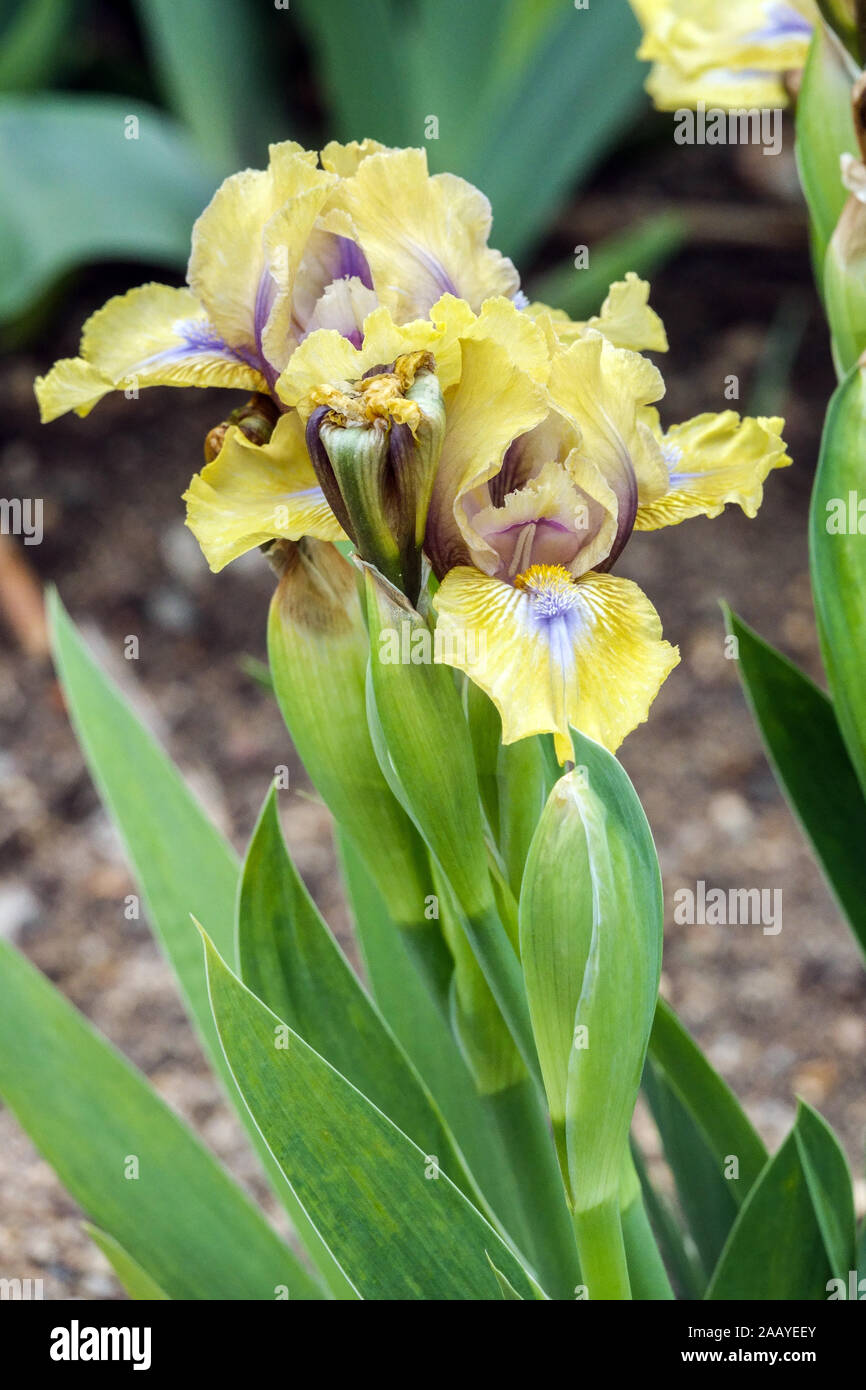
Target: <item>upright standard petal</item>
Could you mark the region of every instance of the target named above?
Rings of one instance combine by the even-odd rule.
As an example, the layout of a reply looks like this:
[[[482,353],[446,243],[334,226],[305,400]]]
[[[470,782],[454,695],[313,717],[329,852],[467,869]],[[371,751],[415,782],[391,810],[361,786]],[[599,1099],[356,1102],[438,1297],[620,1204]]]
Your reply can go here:
[[[663,379],[653,364],[635,352],[614,347],[602,334],[588,329],[586,335],[555,355],[551,365],[549,392],[554,403],[573,420],[581,435],[581,452],[594,463],[618,497],[618,532],[605,566],[612,565],[630,536],[638,507],[656,501],[668,489],[668,476],[660,446],[645,418],[645,407],[665,394]]]
[[[293,278],[317,218],[337,182],[336,176],[316,167],[316,156],[292,142],[271,146],[268,170],[245,170],[226,179],[194,225],[188,273],[189,284],[223,339],[259,362],[266,373],[273,366],[275,376],[282,366],[278,344],[269,343],[274,362],[265,354],[264,337],[274,306],[290,297]],[[270,220],[277,220],[268,235]]]
[[[748,517],[755,517],[762,500],[764,482],[771,470],[789,465],[791,461],[781,434],[785,422],[777,417],[741,418],[736,412],[726,411],[719,414],[706,413],[674,426],[659,438],[669,475],[668,489],[663,496],[638,509],[634,527],[640,530],[654,530],[699,515],[714,517],[720,514],[728,503],[737,503]]]
[[[492,222],[491,206],[485,196],[464,180],[447,173],[429,176],[425,151],[417,149],[385,150],[362,159],[354,175],[341,183],[333,201],[350,215],[357,229],[357,237],[371,269],[374,289],[399,323],[426,314],[445,292],[466,300],[476,313],[489,296],[512,296],[519,288],[519,276],[511,261],[487,246]]]
[[[470,557],[467,535],[469,524],[466,509],[466,496],[499,471],[511,442],[545,420],[550,405],[540,384],[514,364],[504,346],[490,339],[471,339],[461,342],[461,379],[445,392],[446,432],[429,507],[425,548],[438,578]]]
[[[335,542],[346,537],[323,496],[308,456],[301,422],[295,411],[280,416],[269,444],[255,445],[235,425],[229,429],[218,457],[193,478],[184,498],[187,504],[186,523],[195,535],[212,570],[217,571],[242,554],[277,538],[295,541],[304,536]]]
[[[151,283],[112,299],[85,323],[81,343],[81,358],[59,361],[46,376],[36,379],[35,390],[44,422],[72,409],[85,416],[102,396],[116,389],[134,390],[153,385],[212,386],[258,391],[266,390],[264,378],[251,361],[221,338],[190,290]]]
[[[659,616],[637,585],[619,577],[592,573],[577,581],[559,566],[534,566],[514,586],[467,567],[455,568],[446,576],[433,601],[437,616],[435,658],[462,670],[485,691],[501,713],[505,745],[538,733],[553,733],[560,763],[573,757],[569,728],[575,727],[614,752],[629,732],[644,720],[663,681],[679,660],[678,650],[662,639]]]
[[[661,318],[649,305],[650,285],[632,272],[628,272],[623,280],[612,283],[599,313],[586,321],[574,321],[563,311],[536,301],[527,306],[526,314],[542,324],[554,350],[560,345],[565,346],[586,334],[587,329],[600,331],[614,346],[639,352],[650,351],[667,352],[668,340]]]

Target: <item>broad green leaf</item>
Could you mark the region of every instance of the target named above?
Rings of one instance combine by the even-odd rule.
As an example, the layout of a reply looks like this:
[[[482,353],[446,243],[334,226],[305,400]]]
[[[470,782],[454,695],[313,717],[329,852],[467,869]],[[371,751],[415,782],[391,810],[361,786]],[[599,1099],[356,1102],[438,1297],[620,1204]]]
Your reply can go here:
[[[837,1143],[825,1126],[801,1104],[795,1126],[777,1153],[769,1161],[745,1201],[730,1234],[706,1296],[710,1300],[826,1300],[829,1279],[847,1274],[833,1269],[827,1254],[825,1235],[815,1209],[811,1187],[826,1195],[825,1183],[836,1184],[838,1171]],[[812,1182],[804,1169],[804,1151],[812,1170]]]
[[[48,598],[56,664],[68,704],[70,717],[95,783],[120,834],[143,894],[153,928],[174,970],[187,1010],[209,1057],[267,1167],[274,1184],[312,1258],[338,1292],[346,1287],[291,1195],[241,1101],[224,1058],[213,1023],[197,935],[189,914],[209,916],[215,939],[227,953],[233,953],[235,908],[239,874],[236,856],[202,809],[169,759],[135,717],[122,696],[89,654],[55,591]]]
[[[866,838],[866,803],[836,721],[833,706],[825,694],[790,661],[764,641],[729,609],[725,609],[728,630],[738,641],[738,670],[775,774],[816,855],[841,910],[845,914],[862,949],[866,954],[866,863],[862,854]]]
[[[836,718],[861,787],[866,795],[866,506],[862,497],[863,460],[866,455],[866,372],[855,367],[835,391],[827,412],[810,512],[810,551],[812,586],[823,658]]]
[[[208,938],[204,940],[214,1016],[229,1063],[248,1106],[298,1199],[363,1299],[497,1299],[499,1287],[490,1266],[491,1260],[522,1297],[533,1297],[530,1279],[500,1237],[434,1162],[344,1078],[253,995],[227,968]]]
[[[692,1270],[699,1284],[697,1296],[702,1296],[726,1242],[739,1208],[719,1155],[710,1148],[704,1133],[661,1069],[656,1067],[650,1056],[645,1069],[643,1082],[644,1092],[661,1139],[665,1157],[674,1178],[680,1208],[698,1255],[700,1268]]]
[[[858,150],[851,107],[851,85],[858,72],[843,46],[822,22],[815,29],[798,95],[796,127],[796,154],[801,184],[810,211],[815,259],[819,282],[828,244],[848,195],[840,176],[840,157],[844,152],[856,154]]]
[[[18,315],[61,274],[82,263],[111,259],[139,261],[181,269],[188,258],[192,223],[213,192],[217,176],[203,164],[181,126],[143,102],[108,97],[41,95],[0,100],[0,320]]]
[[[312,900],[287,851],[280,828],[275,791],[270,791],[251,842],[243,869],[238,909],[238,957],[241,979],[248,988],[426,1152],[437,1154],[454,1181],[472,1196],[464,1167],[431,1097],[415,1069],[362,986]]]
[[[338,834],[339,854],[366,974],[380,1010],[437,1101],[442,1112],[486,1198],[518,1245],[523,1247],[529,1233],[524,1229],[520,1195],[500,1141],[490,1123],[490,1116],[448,1026],[407,953],[404,932],[399,931],[357,851],[344,835]]]
[[[821,1115],[805,1103],[801,1102],[794,1131],[799,1156],[833,1276],[845,1279],[856,1262],[856,1226],[852,1183],[847,1161],[836,1136]]]
[[[157,1301],[166,1301],[167,1295],[115,1239],[107,1233],[89,1223],[85,1223],[85,1229],[93,1241],[97,1245],[111,1265],[117,1278],[131,1298],[138,1300]]]
[[[205,156],[228,175],[249,161],[259,168],[267,156],[267,143],[281,138],[282,121],[277,96],[271,25],[290,26],[290,16],[271,4],[265,13],[242,0],[220,0],[218,20],[208,5],[172,0],[135,0],[145,39],[152,53],[163,91],[175,114],[186,123]]]
[[[643,103],[641,66],[633,58],[639,42],[639,27],[628,5],[593,5],[579,11],[572,5],[561,5],[555,22],[546,27],[541,41],[505,89],[497,86],[473,116],[477,150],[465,167],[456,171],[481,188],[492,203],[495,218],[493,243],[509,255],[519,257],[544,233],[560,200],[595,167],[631,122]]]
[[[496,78],[495,57],[508,6],[499,0],[420,0],[415,8],[414,22],[406,23],[403,47],[414,120],[412,143],[420,145],[429,116],[437,117],[436,138],[427,145],[431,165],[438,170],[461,171],[471,151],[476,124],[463,116],[467,92],[471,92],[476,103]]]
[[[3,4],[2,32],[0,36],[0,91],[20,91],[33,90],[48,85],[55,77],[65,61],[68,32],[75,8],[72,0],[12,0],[12,4]]]
[[[741,1205],[763,1168],[767,1158],[766,1149],[729,1087],[712,1067],[669,1006],[660,998],[657,1004],[649,1046],[649,1056],[696,1124],[715,1159],[719,1175],[723,1176],[727,1158],[731,1154],[738,1159],[739,1177],[724,1180],[736,1204]]]
[[[419,145],[424,137],[424,127],[416,128],[411,118],[408,88],[410,73],[399,24],[404,14],[392,0],[327,0],[293,0],[292,13],[312,44],[315,70],[332,114],[333,136],[344,141],[361,140],[368,136],[390,145]]]
[[[74,1199],[96,1226],[108,1233],[171,1299],[272,1299],[279,1285],[286,1285],[294,1298],[318,1298],[317,1287],[243,1192],[141,1076],[26,959],[6,943],[0,942],[0,1094]]]

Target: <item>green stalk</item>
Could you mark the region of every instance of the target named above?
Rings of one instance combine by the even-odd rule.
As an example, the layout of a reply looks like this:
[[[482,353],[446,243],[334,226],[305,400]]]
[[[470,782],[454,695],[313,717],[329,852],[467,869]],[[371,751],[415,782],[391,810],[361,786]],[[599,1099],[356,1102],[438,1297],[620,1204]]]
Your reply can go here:
[[[507,1155],[515,1178],[524,1228],[531,1234],[525,1253],[533,1262],[542,1287],[554,1299],[572,1299],[580,1278],[580,1266],[575,1238],[553,1145],[535,1085],[528,1077],[522,1081],[481,1099]]]
[[[632,1296],[618,1200],[609,1199],[598,1206],[574,1213],[574,1225],[583,1278],[591,1300],[626,1301]]]
[[[493,906],[462,919],[467,938],[526,1066],[543,1095],[543,1083],[532,1028],[521,963]]]
[[[621,1225],[633,1298],[641,1300],[672,1300],[674,1295],[645,1209],[640,1181],[630,1152],[624,1166],[620,1197],[621,1207]]]
[[[454,967],[454,961],[438,922],[432,921],[410,926],[397,925],[411,960],[441,1015],[450,1027],[450,990]]]

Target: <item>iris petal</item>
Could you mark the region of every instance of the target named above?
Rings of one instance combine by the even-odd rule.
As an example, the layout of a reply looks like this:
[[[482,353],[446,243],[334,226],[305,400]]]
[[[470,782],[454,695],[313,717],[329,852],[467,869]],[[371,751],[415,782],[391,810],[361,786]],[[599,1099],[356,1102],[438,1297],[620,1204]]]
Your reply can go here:
[[[569,727],[575,727],[614,752],[628,733],[644,720],[661,684],[679,660],[678,651],[662,639],[660,619],[638,585],[617,576],[591,574],[576,582],[563,570],[524,576],[521,589],[467,567],[458,567],[447,574],[433,601],[437,616],[437,658],[462,670],[486,692],[501,713],[504,744],[539,733],[553,732],[560,762],[572,757]]]

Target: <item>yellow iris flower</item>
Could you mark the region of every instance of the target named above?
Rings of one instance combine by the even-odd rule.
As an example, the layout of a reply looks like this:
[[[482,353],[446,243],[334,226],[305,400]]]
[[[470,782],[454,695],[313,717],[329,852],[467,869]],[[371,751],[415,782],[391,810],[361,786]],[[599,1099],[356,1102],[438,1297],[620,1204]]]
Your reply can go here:
[[[679,653],[662,638],[659,617],[637,584],[609,572],[634,529],[655,529],[700,514],[714,516],[732,501],[754,516],[768,471],[788,463],[777,419],[742,420],[730,410],[663,429],[654,405],[664,394],[662,376],[642,352],[667,348],[664,326],[649,304],[649,286],[632,274],[613,286],[598,315],[581,324],[542,304],[526,304],[512,263],[487,246],[491,209],[481,194],[452,175],[428,176],[425,154],[366,143],[327,146],[320,159],[294,144],[273,145],[267,171],[246,171],[226,180],[194,228],[187,289],[148,285],[111,301],[85,325],[81,358],[58,363],[36,386],[44,420],[73,409],[84,416],[109,390],[163,384],[235,387],[258,394],[253,433],[242,419],[212,432],[218,454],[194,477],[186,494],[188,523],[215,571],[251,548],[276,540],[345,541],[346,534],[325,493],[348,525],[353,516],[334,474],[323,482],[322,417],[334,413],[347,480],[355,477],[352,429],[398,432],[400,468],[411,467],[420,415],[415,368],[436,374],[425,434],[430,472],[408,544],[422,545],[436,578],[437,658],[462,669],[487,692],[501,713],[504,742],[550,731],[562,761],[571,756],[570,727],[579,728],[611,750],[643,719]]]
[[[645,34],[637,56],[653,63],[646,85],[655,105],[664,111],[692,107],[702,100],[707,106],[725,108],[774,108],[788,104],[784,74],[803,68],[813,29],[819,18],[815,0],[673,0],[630,0]]]
[[[701,416],[663,432],[654,406],[665,390],[658,368],[632,348],[617,345],[630,331],[642,342],[651,323],[639,309],[647,304],[647,286],[631,277],[613,290],[596,326],[562,323],[540,305],[531,313],[502,298],[488,300],[477,314],[454,296],[444,295],[424,318],[399,326],[384,307],[368,315],[360,347],[335,332],[313,332],[296,352],[276,386],[296,425],[279,424],[284,438],[258,450],[234,434],[233,449],[268,457],[260,470],[251,475],[235,451],[208,465],[190,487],[188,520],[215,568],[274,532],[275,507],[293,520],[295,538],[302,533],[333,539],[336,523],[324,507],[309,515],[310,470],[302,445],[302,427],[325,391],[338,393],[402,355],[422,350],[433,354],[444,395],[446,428],[429,509],[424,548],[436,576],[437,657],[463,670],[485,690],[500,711],[506,743],[540,732],[553,732],[560,758],[570,757],[570,726],[579,728],[612,750],[642,720],[679,654],[662,636],[659,616],[635,583],[608,572],[634,529],[653,529],[701,514],[715,516],[732,501],[754,516],[769,469],[787,464],[779,419],[741,419],[733,411]]]
[[[731,501],[753,516],[769,469],[787,464],[779,419],[742,420],[733,412],[701,416],[662,433],[653,404],[665,390],[659,372],[648,360],[591,330],[551,357],[541,419],[519,421],[510,440],[487,452],[484,464],[461,433],[460,414],[453,402],[428,527],[428,551],[441,583],[433,601],[447,657],[486,691],[501,713],[505,744],[535,733],[552,732],[561,761],[571,757],[570,727],[578,728],[613,751],[646,714],[679,655],[663,638],[659,617],[636,583],[608,573],[634,528],[652,529],[700,514],[715,516]],[[491,373],[483,386],[462,380],[458,389],[486,397],[496,413],[497,378]]]
[[[365,317],[380,304],[401,324],[425,314],[444,292],[459,296],[477,310],[489,296],[519,294],[519,278],[511,261],[487,246],[492,217],[488,200],[467,182],[449,174],[429,175],[424,150],[390,149],[368,140],[360,144],[328,144],[319,157],[291,141],[271,146],[268,169],[243,171],[226,179],[194,226],[186,289],[150,283],[111,300],[84,325],[80,357],[60,361],[35,384],[42,417],[46,422],[73,409],[83,416],[108,392],[155,385],[214,386],[269,393],[300,343],[312,332],[327,328],[360,343]]]

